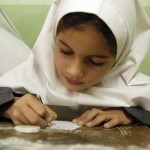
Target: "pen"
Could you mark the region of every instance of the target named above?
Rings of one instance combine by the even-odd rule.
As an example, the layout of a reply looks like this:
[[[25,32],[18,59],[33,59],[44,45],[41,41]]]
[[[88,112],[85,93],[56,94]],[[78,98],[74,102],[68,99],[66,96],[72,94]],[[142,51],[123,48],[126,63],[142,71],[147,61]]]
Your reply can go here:
[[[36,98],[43,104],[42,100],[40,95],[36,95]],[[51,124],[51,122],[50,122],[47,124],[48,128]],[[50,112],[50,114],[51,114],[51,113]]]
[[[43,104],[42,100],[40,95],[36,95],[36,98]]]

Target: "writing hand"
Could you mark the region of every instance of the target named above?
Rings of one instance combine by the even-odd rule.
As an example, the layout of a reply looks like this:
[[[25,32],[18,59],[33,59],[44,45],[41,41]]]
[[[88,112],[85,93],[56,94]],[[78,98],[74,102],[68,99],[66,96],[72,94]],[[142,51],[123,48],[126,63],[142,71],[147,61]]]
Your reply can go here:
[[[8,118],[12,119],[13,123],[16,125],[22,124],[31,125],[38,125],[42,127],[43,128],[45,128],[48,124],[49,123],[57,118],[57,114],[53,111],[47,106],[41,103],[37,98],[30,94],[27,94],[15,100],[13,104],[11,104],[11,105],[5,113],[5,116]]]

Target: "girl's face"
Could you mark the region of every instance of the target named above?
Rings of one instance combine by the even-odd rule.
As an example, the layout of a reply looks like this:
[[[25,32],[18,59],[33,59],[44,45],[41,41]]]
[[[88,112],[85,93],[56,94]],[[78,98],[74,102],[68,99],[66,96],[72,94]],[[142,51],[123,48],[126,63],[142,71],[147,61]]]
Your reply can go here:
[[[112,54],[110,49],[107,43],[102,34],[93,27],[94,26],[88,25],[80,25],[81,29],[80,30],[72,27],[72,28],[67,29],[64,31],[59,33],[56,38],[55,60],[57,70],[60,77],[64,85],[68,90],[73,91],[81,91],[90,87],[101,81],[102,79],[106,74],[112,67],[115,62],[115,56]]]

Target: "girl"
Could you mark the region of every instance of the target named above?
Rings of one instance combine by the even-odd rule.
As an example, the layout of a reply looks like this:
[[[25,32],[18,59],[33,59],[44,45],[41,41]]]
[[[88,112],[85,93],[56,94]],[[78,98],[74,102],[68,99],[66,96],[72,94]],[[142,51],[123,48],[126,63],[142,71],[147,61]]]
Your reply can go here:
[[[34,47],[33,52],[25,62],[19,66],[2,76],[0,80],[0,85],[12,87],[15,93],[26,94],[20,97],[16,96],[14,101],[9,106],[4,104],[2,111],[2,116],[9,118],[16,124],[37,124],[44,127],[58,116],[59,119],[73,119],[73,122],[79,125],[84,125],[88,127],[92,127],[104,123],[104,128],[110,128],[117,125],[125,125],[136,121],[146,123],[150,122],[136,115],[135,111],[149,115],[150,105],[150,78],[137,72],[138,68],[149,48],[150,38],[149,21],[139,3],[138,0],[88,0],[55,0],[52,5],[44,26]],[[44,104],[41,104],[34,95],[24,93],[30,93],[40,95]],[[143,109],[137,107],[140,105]]]

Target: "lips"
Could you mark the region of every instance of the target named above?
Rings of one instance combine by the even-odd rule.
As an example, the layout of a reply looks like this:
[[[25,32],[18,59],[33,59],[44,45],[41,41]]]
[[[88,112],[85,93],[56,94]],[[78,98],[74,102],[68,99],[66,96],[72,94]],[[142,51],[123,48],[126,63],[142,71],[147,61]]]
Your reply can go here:
[[[65,78],[69,84],[74,85],[81,85],[83,83],[76,80],[71,79],[67,77],[65,77]]]

